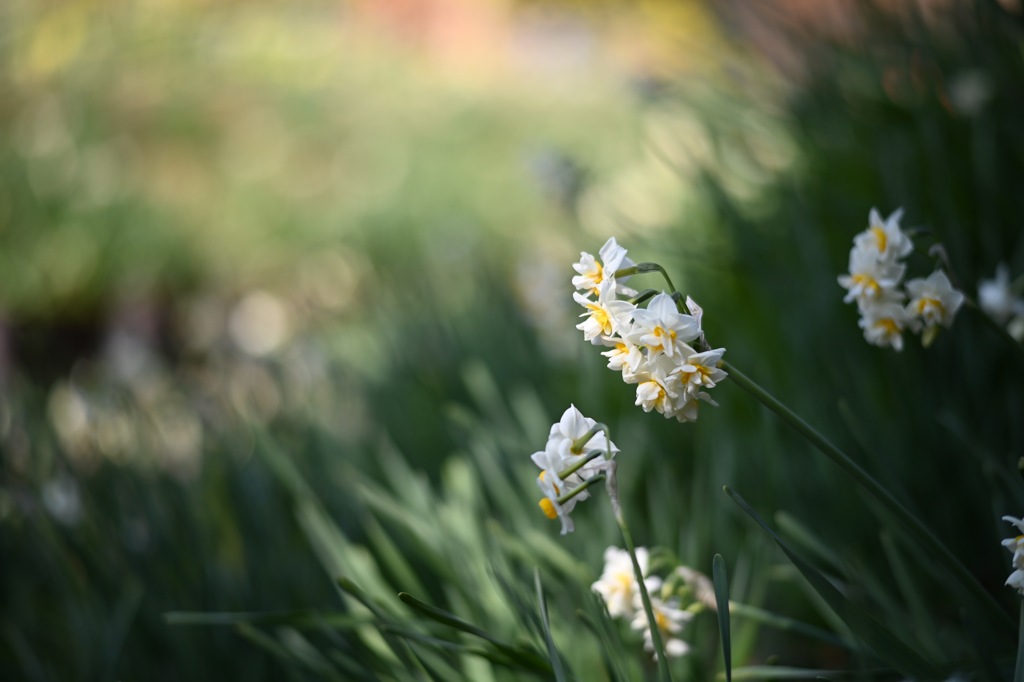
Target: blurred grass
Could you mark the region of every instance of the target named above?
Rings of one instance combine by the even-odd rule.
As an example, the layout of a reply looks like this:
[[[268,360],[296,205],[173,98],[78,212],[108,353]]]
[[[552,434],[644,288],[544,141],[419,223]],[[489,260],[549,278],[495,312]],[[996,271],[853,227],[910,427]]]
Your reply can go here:
[[[577,679],[606,679],[602,650],[629,680],[649,675],[634,635],[610,627],[584,638],[575,611],[604,622],[589,592],[605,547],[619,539],[602,495],[579,507],[576,534],[561,539],[536,509],[530,454],[569,402],[609,425],[623,452],[620,487],[637,543],[663,547],[706,574],[717,552],[729,568],[730,598],[846,634],[837,620],[761,533],[719,491],[727,483],[847,595],[941,660],[1003,663],[1013,652],[989,624],[967,622],[936,567],[809,447],[726,381],[698,423],[683,427],[637,411],[630,392],[570,328],[569,263],[614,233],[638,260],[658,260],[705,309],[709,341],[850,452],[922,517],[1011,612],[999,518],[1024,506],[1016,462],[1024,452],[1020,364],[968,312],[927,351],[912,346],[899,355],[865,345],[835,280],[870,207],[907,210],[905,224],[927,226],[945,245],[965,291],[1002,261],[1024,273],[1019,186],[1022,162],[1019,25],[992,3],[958,4],[934,22],[866,14],[870,29],[850,43],[790,35],[808,54],[802,79],[785,85],[738,59],[726,79],[670,81],[640,93],[586,71],[582,90],[505,74],[500,88],[442,71],[360,36],[333,5],[111,9],[75,3],[4,6],[0,111],[0,321],[13,349],[0,379],[0,585],[0,677],[15,679],[182,679],[402,675],[398,650],[447,672],[443,679],[517,679],[515,674],[464,651],[450,658],[429,646],[326,614],[368,615],[333,585],[348,577],[398,626],[463,647],[467,641],[415,618],[396,596],[403,590],[501,637],[547,650],[537,620],[533,570],[539,566],[555,646]],[[788,666],[870,670],[878,660],[732,615],[735,667],[773,660]],[[245,352],[244,300],[259,289],[286,310],[287,335],[267,353]],[[722,666],[713,616],[692,628],[693,655],[674,664],[679,679],[708,679]],[[253,613],[314,612],[279,622],[223,615],[236,629],[166,625],[165,612]],[[266,330],[266,304],[248,324]]]

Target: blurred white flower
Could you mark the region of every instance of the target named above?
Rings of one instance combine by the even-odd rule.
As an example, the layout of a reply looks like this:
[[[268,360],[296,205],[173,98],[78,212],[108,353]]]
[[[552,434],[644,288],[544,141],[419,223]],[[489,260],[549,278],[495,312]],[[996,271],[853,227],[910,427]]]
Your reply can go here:
[[[901,263],[881,261],[875,249],[861,248],[856,246],[850,251],[849,274],[838,276],[838,283],[848,291],[843,300],[847,303],[854,301],[873,300],[882,298],[886,292],[894,291],[899,285],[905,273],[906,266]]]
[[[1014,297],[1010,284],[1010,273],[1006,265],[1001,263],[997,268],[995,278],[991,280],[980,280],[978,287],[978,302],[983,311],[1000,323],[1004,323],[1013,315],[1024,315],[1024,300]]]
[[[231,338],[240,349],[251,356],[258,357],[267,355],[277,350],[287,342],[292,332],[288,309],[282,300],[264,291],[257,291],[249,294],[238,303],[230,313],[228,327]]]
[[[903,331],[909,329],[916,332],[920,326],[919,321],[913,316],[908,314],[907,310],[900,300],[895,298],[866,304],[861,307],[861,318],[858,325],[864,330],[865,339],[870,343],[881,347],[890,346],[897,351],[903,350]]]
[[[903,213],[902,208],[898,209],[883,221],[877,210],[872,208],[869,214],[869,228],[856,236],[854,242],[856,248],[868,252],[873,252],[880,261],[890,263],[907,256],[913,251],[913,245],[910,239],[898,226]]]
[[[670,657],[679,657],[689,653],[690,645],[676,635],[682,631],[684,624],[693,618],[694,613],[680,608],[677,600],[672,599],[665,601],[651,595],[651,605],[654,616],[664,647],[666,655]],[[644,632],[644,649],[656,657],[651,632],[646,614],[640,604],[635,604],[636,612],[631,625],[633,629]]]
[[[604,567],[600,578],[592,584],[592,589],[602,597],[610,616],[632,619],[640,602],[639,588],[629,551],[609,546],[604,553]],[[649,552],[645,547],[638,547],[635,553],[648,591],[656,589],[660,586],[660,579],[646,576],[649,563]]]
[[[940,324],[947,327],[951,326],[955,314],[963,302],[964,298],[963,294],[953,288],[946,274],[938,269],[926,278],[913,279],[907,282],[906,287],[908,295],[911,299],[907,306],[907,311],[909,315],[920,318],[927,327],[934,327]]]
[[[43,505],[49,514],[57,521],[64,525],[71,526],[77,525],[83,515],[83,509],[78,485],[75,479],[66,474],[61,474],[49,480],[42,486],[41,495]]]
[[[1002,520],[1013,524],[1020,533],[1015,537],[1006,539],[1001,542],[1002,546],[1012,553],[1011,565],[1015,569],[1004,583],[1016,589],[1024,597],[1024,520],[1010,516],[1003,516]]]

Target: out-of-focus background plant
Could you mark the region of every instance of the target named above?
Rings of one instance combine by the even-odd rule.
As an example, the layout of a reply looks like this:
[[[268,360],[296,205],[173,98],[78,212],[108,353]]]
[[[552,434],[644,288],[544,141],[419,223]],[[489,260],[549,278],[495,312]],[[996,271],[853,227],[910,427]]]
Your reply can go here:
[[[734,664],[870,671],[892,665],[864,649],[764,534],[720,490],[737,490],[849,597],[903,635],[925,657],[984,679],[1009,677],[1015,633],[996,622],[978,623],[924,554],[838,471],[727,381],[696,424],[678,425],[647,414],[576,330],[570,264],[614,234],[635,259],[659,261],[703,308],[710,342],[850,452],[934,530],[1007,612],[1015,613],[1000,515],[1024,515],[1017,461],[1024,453],[1024,363],[969,310],[926,351],[912,339],[900,354],[866,345],[835,280],[870,209],[905,209],[904,226],[925,227],[946,247],[958,285],[970,296],[1001,264],[1024,274],[1024,145],[1020,2],[799,3],[531,3],[506,0],[264,3],[14,2],[0,8],[0,679],[414,679],[417,666],[440,679],[514,679],[537,671],[472,654],[451,629],[435,628],[396,597],[406,591],[548,661],[533,572],[543,585],[552,640],[576,679],[633,679],[654,673],[636,634],[606,623],[590,592],[605,549],[620,539],[603,496],[579,508],[574,535],[565,537],[538,511],[531,454],[569,402],[611,427],[620,455],[620,491],[636,539],[708,574],[716,551],[726,558],[733,600],[835,633],[834,640],[737,610],[732,641]],[[700,616],[688,631],[692,652],[672,664],[678,679],[707,679],[722,667],[714,617]]]

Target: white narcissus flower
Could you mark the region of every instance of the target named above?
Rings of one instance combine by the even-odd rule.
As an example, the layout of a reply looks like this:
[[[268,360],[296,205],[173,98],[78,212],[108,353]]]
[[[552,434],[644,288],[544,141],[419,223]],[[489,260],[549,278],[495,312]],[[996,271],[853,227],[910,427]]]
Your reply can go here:
[[[619,452],[619,448],[612,442],[608,440],[603,431],[598,431],[589,439],[580,452],[576,452],[572,450],[573,443],[581,438],[598,424],[595,420],[584,416],[574,405],[570,405],[558,421],[551,427],[545,449],[555,452],[570,462],[575,457],[595,451],[614,454]]]
[[[669,359],[664,356],[658,356],[653,359],[649,357],[643,367],[636,375],[637,384],[635,405],[641,406],[645,412],[656,411],[667,416],[671,416],[673,402],[677,397],[682,388],[679,378],[673,374],[676,365]]]
[[[698,353],[689,346],[684,346],[680,359],[681,363],[676,371],[686,392],[694,395],[702,388],[712,388],[720,381],[727,377],[727,373],[719,368],[725,349],[721,348]]]
[[[615,300],[615,284],[613,280],[607,279],[598,288],[598,300],[592,300],[577,293],[573,294],[574,299],[589,311],[579,316],[587,318],[575,327],[584,332],[584,339],[596,345],[604,344],[604,339],[616,334],[620,327],[628,323],[635,308],[633,304],[628,301]]]
[[[676,397],[670,401],[669,409],[664,413],[666,417],[674,417],[681,423],[691,422],[696,421],[699,415],[699,406],[702,401],[717,407],[718,403],[711,398],[709,394],[703,391],[698,391],[692,393],[688,392]]]
[[[630,333],[631,339],[636,343],[645,345],[651,353],[662,353],[671,358],[686,344],[698,338],[701,332],[698,322],[693,316],[680,313],[675,302],[669,294],[659,293],[651,299],[646,309],[638,308],[632,313],[634,323]]]
[[[572,266],[579,275],[572,277],[572,284],[578,290],[582,290],[596,294],[601,284],[606,281],[615,281],[614,274],[617,270],[633,266],[633,262],[626,257],[627,251],[618,245],[613,236],[602,247],[599,252],[599,260],[589,253],[581,252],[581,260]]]
[[[983,311],[1002,324],[1013,315],[1024,315],[1024,301],[1013,296],[1010,284],[1010,274],[1006,265],[1002,263],[997,267],[995,279],[990,280],[981,280],[978,287],[978,302]]]
[[[651,595],[651,604],[654,618],[659,630],[666,655],[670,657],[679,657],[688,653],[690,649],[689,643],[675,636],[681,632],[684,624],[693,618],[694,613],[680,608],[676,599],[665,601]],[[642,631],[644,635],[644,649],[656,656],[654,649],[653,640],[647,616],[641,605],[636,605],[637,610],[631,625],[634,630]]]
[[[530,458],[542,470],[536,481],[544,496],[538,504],[550,519],[560,519],[562,524],[562,534],[573,532],[574,526],[570,514],[578,502],[587,499],[590,494],[587,490],[578,490],[587,480],[607,467],[609,462],[608,455],[614,456],[620,449],[600,431],[592,434],[586,443],[574,448],[576,443],[598,425],[595,420],[585,417],[574,405],[570,405],[558,422],[552,425],[544,450],[533,453]],[[562,478],[560,473],[585,461],[576,471]],[[602,453],[587,462],[583,459],[592,453]],[[563,503],[558,500],[570,496]]]
[[[890,299],[865,304],[861,306],[861,318],[858,325],[864,330],[865,339],[871,344],[882,347],[889,346],[900,352],[903,348],[903,340],[902,333],[906,330],[917,331],[920,327],[919,321],[913,316],[909,314],[899,298],[894,297]]]
[[[586,490],[563,503],[558,502],[564,490],[547,477],[548,471],[542,471],[537,480],[540,489],[544,496],[539,502],[539,506],[547,517],[553,520],[558,518],[562,524],[561,533],[563,535],[574,531],[574,524],[570,515],[576,504],[587,496]]]
[[[625,381],[631,383],[630,379],[634,377],[641,367],[644,361],[644,357],[641,347],[631,342],[624,336],[617,336],[610,340],[614,344],[613,349],[600,353],[608,359],[608,368],[622,373]]]
[[[838,283],[848,291],[843,300],[848,303],[854,300],[870,300],[882,298],[886,292],[891,292],[898,286],[906,271],[906,266],[900,263],[880,261],[874,250],[855,247],[850,251],[849,274],[838,276]]]
[[[1017,589],[1020,594],[1024,597],[1024,520],[1010,516],[1003,516],[1002,520],[1006,521],[1015,525],[1019,533],[1016,537],[1003,540],[1001,544],[1012,553],[1012,567],[1015,569],[1008,578],[1005,584]]]
[[[895,211],[883,221],[877,210],[872,208],[869,214],[869,226],[867,230],[857,235],[854,240],[856,248],[868,252],[873,252],[879,260],[889,263],[907,256],[913,251],[913,246],[909,237],[903,233],[898,225],[903,213],[902,208]]]
[[[592,584],[592,589],[602,597],[610,616],[630,619],[634,617],[639,597],[639,588],[629,551],[609,546],[604,553],[604,567],[600,578]],[[641,574],[646,575],[648,568],[649,556],[647,548],[640,547],[636,549],[636,558],[640,566]],[[657,578],[645,578],[645,584],[649,591],[656,588]]]
[[[963,294],[952,287],[946,274],[938,269],[926,278],[913,279],[907,282],[906,287],[910,300],[906,309],[909,315],[921,319],[927,327],[934,327],[940,324],[946,327],[951,326],[955,314],[965,299]]]

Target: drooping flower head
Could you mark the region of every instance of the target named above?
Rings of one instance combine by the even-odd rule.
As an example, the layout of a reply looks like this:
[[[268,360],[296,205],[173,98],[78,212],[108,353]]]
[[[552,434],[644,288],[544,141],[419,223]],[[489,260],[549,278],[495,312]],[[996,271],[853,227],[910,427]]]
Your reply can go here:
[[[544,450],[533,453],[530,458],[541,470],[536,483],[544,496],[539,503],[543,512],[551,519],[560,519],[562,523],[562,535],[573,531],[574,525],[569,515],[577,503],[589,497],[589,492],[585,489],[589,479],[606,468],[610,460],[620,449],[599,430],[595,430],[598,422],[584,416],[574,405],[570,405],[558,422],[552,425]]]
[[[611,238],[601,249],[601,262],[583,252],[581,261],[573,266],[580,275],[573,278],[573,285],[587,293],[573,293],[575,300],[586,309],[585,320],[576,327],[583,331],[585,340],[611,348],[601,354],[608,358],[608,367],[620,373],[626,384],[636,384],[636,404],[648,412],[654,411],[684,421],[696,420],[698,402],[714,403],[706,392],[728,375],[722,369],[724,349],[709,349],[701,325],[703,310],[692,298],[687,297],[685,307],[678,303],[679,293],[657,292],[645,305],[616,298],[625,290],[610,274],[612,264],[620,268],[633,266],[615,240]],[[649,264],[642,272],[660,271],[660,266]],[[633,290],[626,294],[642,300]]]

